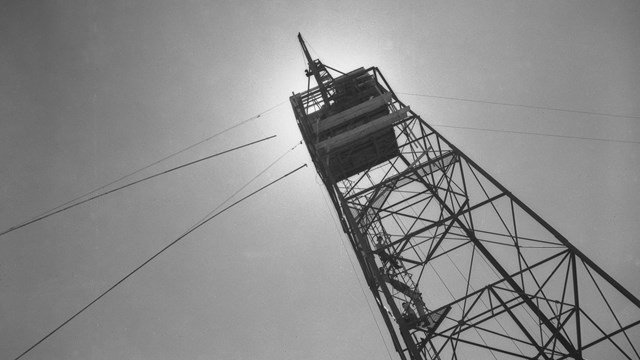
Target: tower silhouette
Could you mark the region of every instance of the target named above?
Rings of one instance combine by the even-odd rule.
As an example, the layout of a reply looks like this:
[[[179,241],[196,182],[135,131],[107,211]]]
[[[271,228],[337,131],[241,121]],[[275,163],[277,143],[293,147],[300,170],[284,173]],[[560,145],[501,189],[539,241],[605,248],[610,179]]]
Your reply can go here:
[[[408,359],[640,359],[640,301],[508,190],[398,99],[378,68],[361,68],[345,73],[336,70],[311,57],[300,33],[299,40],[308,63],[309,88],[290,97],[297,122],[314,164],[330,196],[400,358]],[[311,87],[312,76],[318,86]]]

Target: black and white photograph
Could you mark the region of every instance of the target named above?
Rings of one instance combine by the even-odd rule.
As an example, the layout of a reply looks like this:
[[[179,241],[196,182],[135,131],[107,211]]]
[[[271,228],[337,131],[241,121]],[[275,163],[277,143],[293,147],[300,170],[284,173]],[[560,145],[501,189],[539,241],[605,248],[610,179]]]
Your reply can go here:
[[[9,0],[0,2],[0,360],[171,360],[176,359],[215,360],[502,360],[513,359],[640,360],[640,2],[635,0],[482,1],[230,0]]]

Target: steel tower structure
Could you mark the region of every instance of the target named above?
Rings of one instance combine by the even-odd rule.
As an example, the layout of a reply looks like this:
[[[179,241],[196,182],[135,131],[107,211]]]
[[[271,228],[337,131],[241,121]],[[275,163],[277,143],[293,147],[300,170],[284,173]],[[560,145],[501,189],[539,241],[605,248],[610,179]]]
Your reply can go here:
[[[302,37],[297,35],[308,62],[309,89],[290,97],[297,122],[314,164],[328,191],[400,358],[407,359],[640,359],[640,301],[599,267],[538,215],[399,100],[377,68],[360,68],[344,74],[311,57]],[[318,86],[311,87],[312,76]]]

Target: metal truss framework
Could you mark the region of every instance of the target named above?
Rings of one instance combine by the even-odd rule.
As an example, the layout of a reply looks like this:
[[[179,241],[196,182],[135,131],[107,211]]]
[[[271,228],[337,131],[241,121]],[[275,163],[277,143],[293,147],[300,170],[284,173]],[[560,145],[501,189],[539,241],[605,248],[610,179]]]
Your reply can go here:
[[[640,301],[595,264],[552,227],[399,100],[377,68],[366,68],[389,114],[398,114],[386,126],[393,131],[398,150],[392,157],[381,155],[375,165],[343,178],[337,178],[336,159],[314,132],[311,125],[319,126],[319,113],[331,114],[330,109],[337,104],[334,82],[350,75],[345,73],[334,79],[318,59],[310,64],[309,76],[323,73],[318,86],[290,98],[302,133],[314,163],[328,190],[399,355],[403,359],[640,359]]]

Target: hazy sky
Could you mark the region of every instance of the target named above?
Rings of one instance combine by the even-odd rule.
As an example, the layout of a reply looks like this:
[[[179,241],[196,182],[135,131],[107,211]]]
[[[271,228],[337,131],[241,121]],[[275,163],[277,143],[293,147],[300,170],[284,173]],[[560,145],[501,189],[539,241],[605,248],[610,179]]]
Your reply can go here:
[[[177,237],[301,139],[287,97],[306,89],[305,64],[295,35],[302,31],[314,54],[330,66],[347,71],[360,66],[378,66],[395,91],[627,115],[640,117],[640,1],[255,1],[2,1],[0,16],[0,231],[8,228],[283,102],[273,111],[152,169],[161,170],[276,133],[278,138],[144,183],[0,237],[0,358],[14,358],[150,256]],[[184,239],[24,357],[30,359],[386,359],[396,357],[384,327],[380,333],[366,302],[376,309],[367,289],[365,296],[344,247],[345,240],[313,168],[306,168],[231,210]],[[640,221],[640,144],[478,131],[441,127],[440,131],[636,295],[640,296]],[[640,120],[400,95],[401,99],[431,124],[542,133],[640,142]],[[310,160],[304,148],[299,146],[243,194]]]

